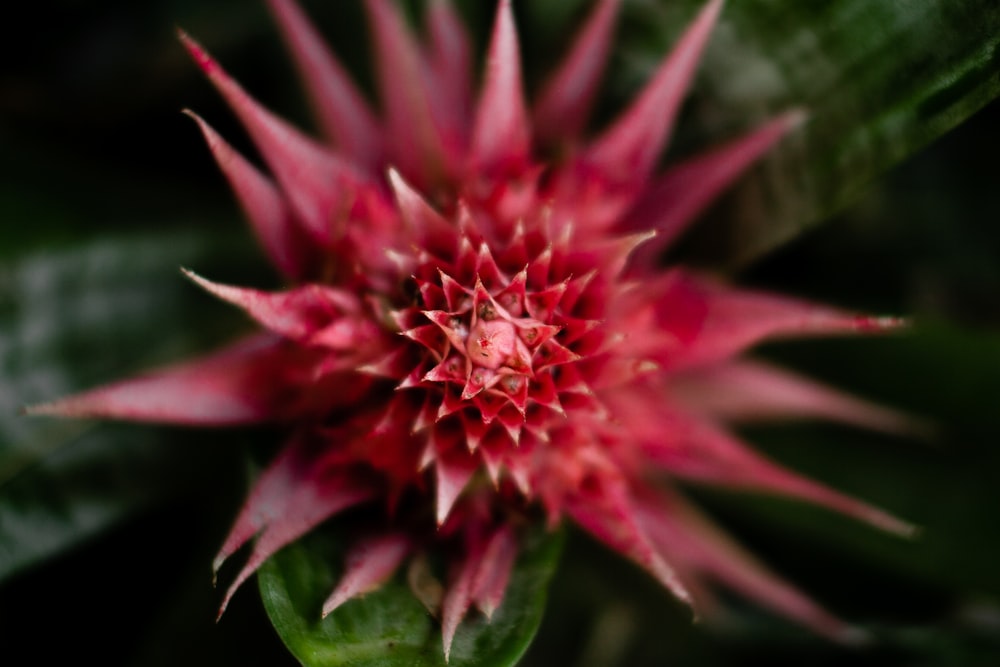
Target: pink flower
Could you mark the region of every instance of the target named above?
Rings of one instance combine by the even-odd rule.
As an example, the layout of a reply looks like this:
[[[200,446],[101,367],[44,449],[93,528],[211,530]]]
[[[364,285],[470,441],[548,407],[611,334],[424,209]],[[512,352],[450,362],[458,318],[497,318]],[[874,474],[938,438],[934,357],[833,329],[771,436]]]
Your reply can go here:
[[[661,252],[728,183],[803,119],[798,111],[782,115],[748,134],[658,175],[654,170],[723,2],[709,0],[636,100],[595,137],[582,136],[608,50],[619,1],[599,0],[574,45],[531,107],[524,103],[517,37],[509,0],[500,1],[480,92],[474,101],[468,39],[447,1],[430,2],[426,42],[416,41],[390,0],[366,0],[374,34],[381,114],[370,108],[292,0],[268,0],[310,91],[325,141],[308,138],[257,104],[202,48],[182,33],[184,45],[245,124],[271,174],[260,173],[193,113],[268,256],[295,287],[276,293],[218,284],[186,271],[204,290],[244,310],[264,331],[209,356],[30,409],[33,413],[219,426],[276,421],[289,427],[289,441],[256,484],[215,562],[215,567],[256,536],[252,552],[222,603],[275,551],[345,509],[371,502],[386,507],[387,527],[357,542],[323,613],[377,586],[418,549],[440,548],[452,557],[441,613],[445,655],[462,618],[473,604],[488,615],[500,605],[518,549],[518,527],[541,511],[553,528],[565,517],[643,567],[680,599],[698,605],[704,577],[718,580],[829,636],[844,637],[843,625],[747,555],[682,499],[671,483],[676,479],[786,495],[823,505],[888,530],[905,533],[910,527],[877,509],[795,474],[749,450],[723,423],[746,418],[818,416],[884,429],[903,427],[900,417],[766,365],[737,358],[746,348],[768,338],[878,331],[897,324],[759,292],[737,290],[656,261]]]

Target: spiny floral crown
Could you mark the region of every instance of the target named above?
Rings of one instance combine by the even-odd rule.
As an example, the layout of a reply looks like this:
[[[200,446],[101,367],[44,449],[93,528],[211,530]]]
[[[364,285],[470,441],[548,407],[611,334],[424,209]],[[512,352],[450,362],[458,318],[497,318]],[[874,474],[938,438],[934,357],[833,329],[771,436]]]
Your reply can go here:
[[[518,549],[519,527],[541,507],[553,527],[565,517],[643,567],[680,599],[696,604],[707,594],[698,581],[710,576],[831,637],[846,637],[845,626],[760,565],[711,525],[672,488],[674,478],[779,494],[814,502],[902,534],[910,527],[883,512],[795,474],[751,451],[722,425],[744,418],[819,416],[889,430],[907,427],[899,416],[737,354],[762,339],[892,329],[898,321],[861,317],[770,294],[734,289],[657,261],[665,247],[742,171],[803,120],[801,112],[786,113],[733,141],[655,175],[654,171],[723,1],[709,0],[629,108],[594,138],[583,135],[607,55],[620,0],[598,0],[574,44],[531,107],[524,103],[518,40],[509,0],[499,1],[481,92],[474,103],[469,41],[448,1],[429,3],[426,42],[418,42],[390,0],[365,0],[374,35],[381,115],[374,112],[292,0],[268,0],[309,91],[325,142],[307,137],[257,104],[188,36],[180,38],[247,128],[271,174],[262,174],[192,112],[269,258],[294,286],[278,293],[218,284],[188,272],[189,277],[214,295],[241,308],[265,330],[209,356],[30,409],[37,414],[211,425],[281,422],[290,428],[290,440],[257,482],[216,560],[215,568],[255,536],[252,552],[222,603],[272,554],[330,517],[361,504],[382,503],[388,517],[348,553],[345,572],[323,609],[324,614],[386,580],[410,554],[434,548],[450,555],[451,566],[440,609],[445,656],[471,604],[489,615],[500,606]]]

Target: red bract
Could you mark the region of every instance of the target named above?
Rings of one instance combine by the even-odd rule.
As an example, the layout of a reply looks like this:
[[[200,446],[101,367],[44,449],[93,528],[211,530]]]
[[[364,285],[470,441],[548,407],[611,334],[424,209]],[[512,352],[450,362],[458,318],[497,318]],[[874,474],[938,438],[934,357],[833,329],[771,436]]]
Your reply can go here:
[[[413,552],[438,547],[452,563],[440,610],[446,656],[457,627],[472,604],[488,615],[500,606],[517,551],[519,525],[539,507],[554,527],[564,516],[643,567],[681,599],[698,604],[703,576],[712,577],[829,636],[843,637],[846,628],[732,544],[672,490],[671,480],[682,479],[799,497],[903,534],[910,528],[885,513],[797,475],[751,451],[722,424],[740,418],[819,416],[890,430],[906,426],[900,417],[765,365],[734,358],[765,338],[876,331],[897,325],[769,294],[738,290],[657,262],[660,252],[739,173],[803,120],[795,111],[659,175],[654,170],[723,2],[709,1],[630,107],[596,137],[582,137],[620,3],[599,0],[573,46],[530,108],[523,99],[518,41],[509,0],[500,1],[478,101],[474,103],[468,39],[447,1],[430,2],[425,42],[417,41],[390,0],[368,0],[382,110],[377,116],[291,0],[269,0],[314,102],[325,142],[307,137],[261,107],[185,34],[181,40],[245,125],[270,170],[264,176],[193,113],[270,259],[296,287],[276,293],[213,283],[188,271],[189,277],[212,294],[243,309],[265,332],[208,357],[33,408],[34,413],[214,425],[282,421],[293,431],[288,444],[259,479],[215,562],[216,567],[255,537],[248,561],[225,598],[277,550],[339,512],[365,503],[382,503],[389,519],[350,550],[342,580],[324,607],[324,613],[384,582]],[[563,157],[546,163],[541,146]]]

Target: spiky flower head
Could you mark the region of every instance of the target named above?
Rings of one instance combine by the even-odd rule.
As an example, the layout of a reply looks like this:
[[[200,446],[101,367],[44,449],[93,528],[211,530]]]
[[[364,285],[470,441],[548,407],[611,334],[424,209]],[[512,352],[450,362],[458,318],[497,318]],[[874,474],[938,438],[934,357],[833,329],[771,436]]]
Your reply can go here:
[[[187,271],[189,277],[212,294],[243,309],[265,331],[206,357],[31,409],[36,413],[210,425],[280,422],[289,428],[289,441],[257,482],[216,560],[215,568],[254,537],[252,552],[222,603],[275,551],[346,508],[379,502],[391,517],[349,551],[344,575],[324,607],[324,614],[386,580],[411,553],[438,547],[450,554],[451,568],[440,609],[445,655],[462,619],[473,604],[488,615],[501,604],[518,548],[518,527],[540,510],[552,527],[567,518],[643,567],[680,599],[697,604],[703,576],[713,577],[828,635],[843,636],[844,626],[746,555],[672,490],[675,478],[783,494],[826,506],[890,530],[906,532],[905,523],[785,469],[746,448],[723,423],[745,417],[822,416],[891,430],[902,425],[897,416],[763,364],[736,358],[744,349],[768,338],[879,330],[896,324],[764,293],[738,290],[657,261],[663,249],[739,173],[803,120],[801,112],[786,113],[733,141],[657,175],[656,165],[723,2],[709,0],[630,106],[596,136],[582,135],[606,58],[619,0],[598,0],[570,51],[530,107],[524,101],[516,30],[509,0],[500,0],[478,97],[474,99],[468,38],[447,1],[430,2],[424,42],[416,39],[391,0],[368,0],[382,109],[374,112],[292,0],[268,0],[314,102],[324,141],[311,139],[261,107],[191,38],[180,39],[244,124],[269,169],[262,174],[193,113],[217,162],[235,191],[266,253],[293,286],[279,293],[219,284]]]

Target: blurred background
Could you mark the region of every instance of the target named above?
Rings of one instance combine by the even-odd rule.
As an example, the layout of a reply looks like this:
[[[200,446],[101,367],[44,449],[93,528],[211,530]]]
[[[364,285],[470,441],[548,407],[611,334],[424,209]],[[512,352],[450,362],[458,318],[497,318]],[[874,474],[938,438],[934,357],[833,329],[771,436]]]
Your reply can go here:
[[[203,42],[259,100],[308,128],[303,98],[262,3],[241,0],[57,1],[24,5],[0,46],[0,612],[2,662],[15,655],[48,665],[94,658],[107,665],[295,665],[269,624],[255,590],[248,585],[218,625],[213,621],[220,594],[211,587],[210,562],[248,486],[247,450],[265,451],[278,435],[256,431],[199,431],[31,420],[15,416],[17,408],[203,349],[242,330],[243,320],[184,282],[176,267],[188,266],[222,281],[274,286],[278,280],[259,255],[193,123],[178,111],[191,106],[239,147],[251,150],[237,125],[175,40],[177,24]],[[709,213],[705,232],[683,242],[670,257],[720,269],[742,282],[864,311],[913,317],[913,332],[891,337],[769,345],[760,354],[917,417],[930,425],[925,437],[903,438],[826,425],[802,424],[747,430],[747,437],[777,459],[919,524],[924,532],[913,541],[899,540],[814,508],[763,498],[690,488],[689,493],[759,556],[835,613],[872,633],[870,645],[837,647],[734,596],[717,622],[692,625],[688,614],[645,574],[571,531],[542,625],[523,665],[765,665],[993,666],[1000,656],[1000,308],[1000,169],[1000,105],[994,102],[925,148],[917,138],[905,146],[912,155],[880,177],[853,184],[808,231],[782,229],[747,254],[712,251],[741,195],[729,197]],[[648,18],[669,16],[656,0],[628,2],[604,105],[613,110],[673,36]],[[530,84],[560,50],[583,2],[519,5]],[[357,3],[306,2],[307,8],[369,91],[363,16]],[[710,68],[687,107],[675,150],[679,155],[744,128],[771,109],[755,109],[741,128],[712,114],[715,85]],[[461,5],[478,44],[483,44],[491,6]],[[791,163],[780,158],[747,181],[780,179]]]

